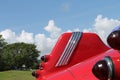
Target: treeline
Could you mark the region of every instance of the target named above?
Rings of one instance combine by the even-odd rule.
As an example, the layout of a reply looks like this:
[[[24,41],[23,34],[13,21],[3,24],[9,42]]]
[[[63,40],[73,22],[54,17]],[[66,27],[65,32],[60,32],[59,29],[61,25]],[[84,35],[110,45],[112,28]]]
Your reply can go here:
[[[0,71],[10,70],[17,69],[17,70],[20,69],[20,70],[23,69],[32,69],[36,68],[36,67],[39,63],[38,57],[40,52],[40,51],[37,50],[35,45],[33,44],[21,43],[17,43],[9,44],[6,42],[5,41],[2,37],[2,35],[0,35]]]

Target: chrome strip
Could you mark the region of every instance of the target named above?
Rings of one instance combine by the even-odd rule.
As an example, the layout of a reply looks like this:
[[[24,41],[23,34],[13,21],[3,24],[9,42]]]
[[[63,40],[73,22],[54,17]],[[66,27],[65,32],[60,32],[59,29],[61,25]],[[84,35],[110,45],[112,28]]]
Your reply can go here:
[[[56,65],[56,67],[66,65],[68,62],[73,52],[77,45],[80,38],[82,34],[82,32],[73,32],[64,50]]]
[[[104,59],[106,62],[109,70],[108,79],[108,80],[112,80],[113,79],[113,75],[114,71],[112,59],[110,57],[106,56]]]

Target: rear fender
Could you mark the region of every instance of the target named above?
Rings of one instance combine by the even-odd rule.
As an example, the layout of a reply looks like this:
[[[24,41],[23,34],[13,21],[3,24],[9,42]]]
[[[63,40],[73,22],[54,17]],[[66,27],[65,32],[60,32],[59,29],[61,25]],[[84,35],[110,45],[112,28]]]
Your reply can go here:
[[[37,70],[37,74],[39,74],[39,78],[38,76],[37,80],[45,80],[41,78],[44,77],[44,78],[53,74],[62,70],[64,70],[74,65],[83,61],[92,57],[100,54],[110,49],[101,41],[101,39],[94,33],[90,33],[74,32],[70,32],[68,33],[64,33],[61,35],[53,49],[49,55],[47,55],[48,60],[46,62],[42,62],[40,65],[42,66],[42,70]]]

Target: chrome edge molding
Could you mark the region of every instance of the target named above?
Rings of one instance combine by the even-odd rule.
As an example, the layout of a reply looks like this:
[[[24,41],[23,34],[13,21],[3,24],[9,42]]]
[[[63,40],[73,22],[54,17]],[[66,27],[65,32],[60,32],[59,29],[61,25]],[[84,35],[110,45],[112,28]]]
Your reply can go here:
[[[83,32],[73,32],[64,50],[56,65],[56,67],[63,66],[63,65],[67,65],[73,52],[75,49],[81,37],[82,33]]]
[[[112,60],[109,56],[107,56],[103,59],[106,61],[108,68],[109,72],[108,76],[108,80],[113,80],[114,72],[114,68]]]

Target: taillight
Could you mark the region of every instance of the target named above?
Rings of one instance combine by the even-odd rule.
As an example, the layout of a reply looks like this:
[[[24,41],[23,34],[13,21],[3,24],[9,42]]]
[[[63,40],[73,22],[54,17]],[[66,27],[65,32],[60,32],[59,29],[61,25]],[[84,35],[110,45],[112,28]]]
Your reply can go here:
[[[50,56],[49,55],[45,55],[41,57],[41,59],[43,62],[47,62],[48,61]]]
[[[113,78],[114,72],[113,68],[114,70],[113,65],[113,63],[111,58],[109,57],[105,57],[104,59],[97,62],[94,66],[92,70],[93,73],[98,79],[103,80],[112,80]]]
[[[37,78],[39,75],[35,72],[37,71],[33,71],[32,73],[32,77],[33,76]]]
[[[115,49],[120,50],[120,30],[115,30],[117,31],[114,31],[108,36],[107,41],[110,46]]]
[[[45,55],[41,57],[41,60],[45,62],[47,61],[46,56]]]

